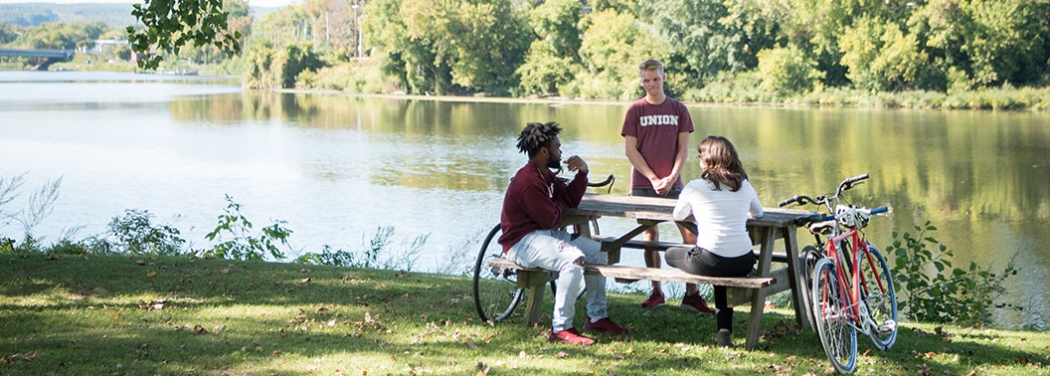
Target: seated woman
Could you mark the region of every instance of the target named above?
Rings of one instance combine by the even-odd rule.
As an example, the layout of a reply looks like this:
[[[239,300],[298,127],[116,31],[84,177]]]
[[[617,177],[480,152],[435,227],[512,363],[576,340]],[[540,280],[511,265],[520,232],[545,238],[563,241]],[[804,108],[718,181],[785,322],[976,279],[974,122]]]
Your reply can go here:
[[[730,277],[746,276],[751,272],[756,260],[746,228],[747,219],[762,216],[763,211],[756,192],[747,179],[747,175],[734,147],[726,138],[719,136],[709,136],[698,145],[698,156],[703,173],[701,177],[688,183],[682,191],[673,212],[674,218],[679,221],[696,220],[698,233],[696,247],[674,247],[667,250],[665,258],[668,264],[689,273],[711,276]],[[714,290],[719,346],[732,347],[731,332],[733,310],[727,306],[726,286],[714,286]]]

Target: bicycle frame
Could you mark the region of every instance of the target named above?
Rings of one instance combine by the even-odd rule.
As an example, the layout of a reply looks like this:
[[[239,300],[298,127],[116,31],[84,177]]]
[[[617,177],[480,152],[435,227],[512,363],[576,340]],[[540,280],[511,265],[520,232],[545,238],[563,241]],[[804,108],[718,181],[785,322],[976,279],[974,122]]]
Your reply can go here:
[[[830,238],[828,246],[828,258],[835,260],[836,264],[844,267],[835,268],[837,274],[841,297],[847,304],[849,322],[857,329],[867,333],[872,328],[878,328],[878,324],[874,323],[866,311],[866,307],[860,304],[862,295],[860,289],[866,280],[861,273],[860,262],[868,262],[872,267],[872,272],[876,274],[876,281],[881,291],[885,292],[886,287],[878,276],[879,270],[873,266],[876,264],[866,242],[857,228],[851,228],[846,233]],[[844,241],[848,241],[852,245],[853,255],[849,255],[839,251],[839,245]],[[851,278],[846,278],[846,268],[850,269]],[[845,264],[841,262],[846,260],[853,261]],[[860,257],[863,252],[864,258]]]

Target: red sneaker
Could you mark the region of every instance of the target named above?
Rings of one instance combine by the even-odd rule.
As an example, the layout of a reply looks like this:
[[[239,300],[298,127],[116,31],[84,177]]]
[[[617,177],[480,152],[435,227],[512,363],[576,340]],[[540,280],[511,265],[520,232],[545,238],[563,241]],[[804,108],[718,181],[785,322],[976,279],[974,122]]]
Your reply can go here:
[[[708,306],[708,305],[701,295],[698,292],[692,295],[686,295],[682,301],[681,308],[684,309],[700,313],[701,314],[714,314],[716,311]]]
[[[652,293],[646,300],[641,303],[641,307],[646,308],[652,308],[657,306],[664,305],[665,301],[665,297],[661,294]]]
[[[603,318],[592,323],[589,317],[583,328],[583,332],[604,332],[612,334],[620,334],[628,332],[628,329],[620,326],[608,318]]]
[[[583,345],[585,346],[595,344],[594,340],[581,334],[573,328],[556,332],[552,331],[548,339],[551,342],[561,342],[573,345]]]

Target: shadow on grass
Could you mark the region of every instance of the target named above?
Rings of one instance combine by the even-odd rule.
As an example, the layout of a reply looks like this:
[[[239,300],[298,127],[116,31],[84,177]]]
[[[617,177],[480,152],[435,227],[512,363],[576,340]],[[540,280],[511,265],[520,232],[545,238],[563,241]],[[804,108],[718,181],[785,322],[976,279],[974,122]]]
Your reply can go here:
[[[681,371],[724,374],[825,372],[830,366],[812,330],[797,328],[792,312],[781,310],[768,311],[762,323],[766,332],[757,351],[743,351],[747,307],[737,308],[734,338],[737,350],[715,348],[715,317],[694,315],[671,305],[650,309],[638,307],[639,295],[609,295],[610,316],[632,331],[625,336],[597,335],[598,346],[577,347],[545,342],[553,303],[547,293],[539,326],[524,327],[520,308],[509,320],[492,326],[479,322],[473,307],[470,280],[461,277],[258,262],[110,257],[44,260],[44,256],[0,256],[6,271],[0,278],[0,357],[35,352],[35,359],[0,364],[0,373],[124,374],[180,374],[211,372],[242,374],[354,373],[398,373],[473,374],[489,367],[501,374],[569,374],[577,371],[622,374],[675,374]],[[1035,352],[1041,347],[1019,340],[1025,333],[980,332],[954,328],[938,333],[930,326],[904,324],[893,349],[878,352],[864,336],[858,336],[861,372],[922,374],[925,366],[938,374],[966,374],[978,367],[990,370],[1012,369],[1043,361]],[[583,300],[578,301],[576,325],[582,327],[585,309]]]

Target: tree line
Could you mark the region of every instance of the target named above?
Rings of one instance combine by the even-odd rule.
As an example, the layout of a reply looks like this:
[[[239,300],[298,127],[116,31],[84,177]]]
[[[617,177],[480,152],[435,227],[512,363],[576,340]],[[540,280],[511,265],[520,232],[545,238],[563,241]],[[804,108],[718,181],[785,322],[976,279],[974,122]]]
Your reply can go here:
[[[311,70],[347,64],[362,68],[357,58],[366,55],[385,80],[376,87],[416,94],[485,94],[501,96],[555,95],[588,98],[635,98],[642,94],[637,84],[637,64],[648,58],[660,59],[667,67],[669,91],[688,100],[704,97],[717,87],[753,86],[776,97],[842,88],[874,93],[918,90],[944,92],[1007,87],[1045,87],[1050,53],[1050,2],[1043,0],[654,0],[546,0],[374,0],[349,3],[309,0],[271,17],[269,46],[278,50],[292,41],[300,51],[319,54]],[[349,82],[344,89],[363,90],[360,83]],[[282,46],[274,30],[285,30]],[[320,78],[315,77],[301,86],[314,86]],[[288,39],[287,30],[294,30],[300,37]],[[332,37],[332,30],[340,30],[339,38]],[[304,50],[303,41],[314,43]]]
[[[133,10],[143,25],[128,28],[136,50],[154,50],[184,59],[187,51],[224,62],[226,73],[242,73],[248,86],[270,88],[321,88],[365,92],[397,92],[444,95],[543,96],[620,99],[640,97],[636,64],[653,57],[666,63],[670,94],[686,100],[716,101],[735,96],[745,100],[766,100],[841,90],[873,94],[918,92],[957,93],[988,89],[1042,88],[1047,85],[1050,51],[1050,0],[405,0],[308,0],[256,18],[243,0],[206,0],[195,9],[175,0],[154,0]],[[13,39],[13,33],[0,29],[0,39]],[[230,60],[222,52],[235,52]]]

